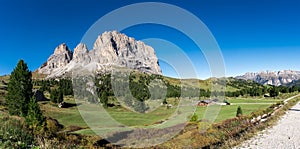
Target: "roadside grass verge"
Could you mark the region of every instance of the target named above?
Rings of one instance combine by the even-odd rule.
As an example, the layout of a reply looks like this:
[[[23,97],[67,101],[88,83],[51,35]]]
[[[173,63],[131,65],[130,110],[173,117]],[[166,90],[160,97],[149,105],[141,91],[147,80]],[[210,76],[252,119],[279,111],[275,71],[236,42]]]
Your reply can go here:
[[[220,147],[225,148],[231,148],[237,146],[247,139],[249,139],[254,136],[259,132],[275,125],[278,121],[288,110],[299,102],[300,102],[300,97],[298,97],[291,100],[286,104],[282,107],[276,110],[272,116],[265,122],[252,127],[246,131],[242,132],[244,133],[239,134],[239,137],[233,138],[228,139],[230,140],[225,141],[223,145]],[[264,111],[258,111],[252,114],[255,115],[260,115],[256,113],[265,113],[263,112],[267,110],[262,110]]]
[[[187,148],[232,148],[236,146],[245,140],[250,138],[256,134],[260,131],[274,125],[287,110],[300,101],[300,97],[291,100],[280,108],[274,111],[274,107],[278,107],[282,102],[270,105],[266,108],[263,108],[252,113],[247,116],[240,117],[238,118],[236,117],[212,124],[212,125],[205,121],[201,121],[196,123],[191,123],[176,137],[163,144],[159,145],[158,144],[158,148],[175,148],[179,146],[183,146]],[[268,121],[264,122],[254,123],[250,121],[253,118],[271,112],[275,115],[268,117]]]

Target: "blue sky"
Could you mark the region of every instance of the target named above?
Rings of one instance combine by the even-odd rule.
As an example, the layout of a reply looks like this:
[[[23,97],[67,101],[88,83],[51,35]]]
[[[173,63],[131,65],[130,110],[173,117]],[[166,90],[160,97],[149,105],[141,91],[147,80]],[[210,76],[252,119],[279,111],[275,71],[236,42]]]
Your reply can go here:
[[[285,69],[300,70],[300,61],[298,57],[300,53],[300,3],[295,0],[186,0],[184,1],[166,0],[155,1],[173,4],[189,11],[201,19],[211,31],[218,43],[222,51],[225,63],[227,76],[233,76],[240,75],[246,72],[253,72],[267,70],[281,70]],[[19,59],[23,59],[28,63],[29,67],[32,71],[38,68],[54,51],[55,47],[61,43],[65,43],[72,49],[80,42],[82,37],[92,24],[107,13],[122,6],[139,2],[148,2],[150,1],[132,0],[127,1],[115,0],[84,0],[86,1],[68,0],[63,1],[57,0],[48,0],[43,1],[35,0],[2,0],[0,3],[0,43],[1,47],[0,64],[0,75],[9,74],[15,66]],[[208,66],[203,55],[199,55],[195,56],[194,52],[198,50],[196,46],[183,36],[179,39],[174,37],[181,34],[167,27],[156,25],[146,24],[141,26],[134,26],[121,32],[140,40],[148,38],[162,38],[166,40],[170,40],[178,44],[192,60],[197,70],[199,78],[207,78],[211,76]],[[174,76],[173,72],[166,65],[162,63],[162,67],[164,75]],[[159,50],[158,54],[171,54],[165,51],[167,47],[156,45],[150,45]]]

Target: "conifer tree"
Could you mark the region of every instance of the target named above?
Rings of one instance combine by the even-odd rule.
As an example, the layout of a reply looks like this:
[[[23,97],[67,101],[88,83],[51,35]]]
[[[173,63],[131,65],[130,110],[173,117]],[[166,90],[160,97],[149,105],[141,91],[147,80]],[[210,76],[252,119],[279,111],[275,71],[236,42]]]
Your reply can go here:
[[[243,115],[242,108],[239,106],[237,109],[236,117],[239,117]]]
[[[276,88],[275,86],[271,88],[270,91],[270,95],[271,97],[275,97],[279,95],[279,91],[277,87]]]
[[[109,106],[108,105],[108,96],[106,91],[102,92],[101,96],[100,101],[103,105],[105,107]]]
[[[59,103],[63,102],[63,93],[59,88],[58,94],[57,103]]]
[[[28,68],[27,64],[22,60],[20,60],[17,65],[16,67],[11,74],[7,90],[8,92],[6,97],[6,101],[8,108],[9,113],[12,115],[22,116],[26,117],[28,110],[28,104],[33,94],[32,91],[32,75]]]
[[[41,125],[44,121],[44,116],[42,115],[42,111],[41,111],[37,102],[35,98],[36,97],[32,97],[30,100],[28,107],[28,113],[26,117],[26,122],[31,126],[36,126]]]
[[[50,96],[50,100],[54,103],[59,103],[63,102],[63,94],[61,90],[60,89],[56,90],[58,89],[53,89],[52,91],[51,89]]]

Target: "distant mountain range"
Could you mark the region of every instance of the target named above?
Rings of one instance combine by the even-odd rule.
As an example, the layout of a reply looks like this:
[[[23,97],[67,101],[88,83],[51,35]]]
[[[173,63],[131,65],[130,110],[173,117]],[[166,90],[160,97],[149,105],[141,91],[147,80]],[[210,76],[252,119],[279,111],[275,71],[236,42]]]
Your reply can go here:
[[[273,85],[278,86],[282,85],[286,86],[290,86],[298,82],[299,82],[298,84],[300,84],[300,77],[300,71],[287,70],[284,70],[280,71],[264,71],[256,73],[247,73],[241,76],[237,76],[236,79],[252,80],[261,84],[268,85]]]
[[[94,49],[88,50],[86,45],[82,43],[78,44],[73,53],[64,43],[58,46],[54,51],[54,52],[48,59],[45,63],[40,66],[36,72],[46,75],[46,78],[53,78],[62,77],[70,75],[72,71],[79,67],[87,69],[94,73],[104,73],[109,72],[115,68],[124,68],[136,70],[142,72],[154,74],[162,74],[154,49],[140,41],[138,41],[133,38],[127,36],[116,31],[109,31],[102,34],[103,35],[99,35],[94,44]]]

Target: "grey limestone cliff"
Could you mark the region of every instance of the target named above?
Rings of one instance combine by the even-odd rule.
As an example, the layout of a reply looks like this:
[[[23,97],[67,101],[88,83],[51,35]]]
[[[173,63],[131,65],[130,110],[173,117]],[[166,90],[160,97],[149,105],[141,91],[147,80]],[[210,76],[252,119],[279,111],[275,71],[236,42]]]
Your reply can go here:
[[[111,71],[116,67],[120,68],[124,67],[125,68],[153,74],[161,74],[160,67],[158,63],[158,59],[153,48],[143,43],[116,31],[112,31],[108,32],[105,32],[96,39],[93,49],[89,51],[85,44],[81,43],[76,46],[73,53],[67,48],[66,44],[62,44],[57,47],[54,52],[42,66],[38,69],[38,73],[47,74],[49,79],[50,78],[60,77],[67,74],[77,67],[79,66],[84,67],[90,67],[97,73],[103,73]]]

